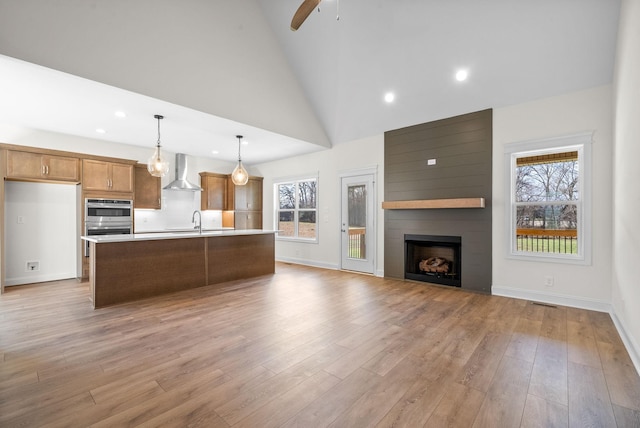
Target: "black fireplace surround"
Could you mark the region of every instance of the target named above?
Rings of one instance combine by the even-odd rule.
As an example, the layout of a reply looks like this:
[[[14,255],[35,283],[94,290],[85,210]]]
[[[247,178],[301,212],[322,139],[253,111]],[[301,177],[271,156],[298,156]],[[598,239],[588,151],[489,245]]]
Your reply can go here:
[[[405,250],[405,279],[414,280],[450,286],[461,287],[461,248],[462,240],[460,236],[416,235],[414,234],[404,234]],[[447,272],[424,272],[420,267],[420,262],[433,257],[442,259],[446,259],[449,264]]]

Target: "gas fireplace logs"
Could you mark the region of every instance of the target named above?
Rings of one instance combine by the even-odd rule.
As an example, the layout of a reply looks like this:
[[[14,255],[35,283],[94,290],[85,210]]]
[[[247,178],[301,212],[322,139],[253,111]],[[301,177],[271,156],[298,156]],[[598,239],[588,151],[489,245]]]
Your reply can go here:
[[[440,257],[431,257],[427,259],[420,261],[419,266],[420,271],[428,273],[448,273],[450,268],[450,262],[444,258]]]

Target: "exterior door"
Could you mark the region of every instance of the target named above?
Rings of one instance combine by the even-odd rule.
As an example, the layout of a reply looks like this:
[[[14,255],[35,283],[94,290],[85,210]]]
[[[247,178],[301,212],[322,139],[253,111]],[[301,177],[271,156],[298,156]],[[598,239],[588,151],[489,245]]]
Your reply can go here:
[[[375,203],[374,174],[361,174],[363,175],[343,176],[341,180],[342,211],[341,216],[341,269],[373,274],[375,267]]]

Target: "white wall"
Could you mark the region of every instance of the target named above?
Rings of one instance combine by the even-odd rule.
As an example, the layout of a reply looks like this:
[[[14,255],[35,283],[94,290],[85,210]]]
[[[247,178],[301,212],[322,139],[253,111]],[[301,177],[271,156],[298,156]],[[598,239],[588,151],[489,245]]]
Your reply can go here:
[[[587,90],[494,110],[493,171],[493,293],[542,300],[603,310],[607,310],[611,301],[612,201],[612,120],[611,85]],[[509,143],[578,133],[585,131],[594,131],[592,176],[593,222],[592,228],[593,250],[592,264],[588,266],[507,259],[507,238],[509,220],[505,213],[505,188],[510,180],[504,173],[504,145]],[[544,280],[547,275],[554,278],[554,287],[545,287]]]
[[[640,371],[640,192],[638,186],[640,182],[640,27],[640,2],[633,0],[623,0],[620,15],[619,33],[614,82],[615,147],[614,168],[614,230],[613,251],[612,302],[617,320],[624,332],[623,338],[635,352],[631,352],[636,368]]]
[[[384,157],[384,135],[372,137],[337,145],[330,149],[311,154],[274,162],[257,165],[256,172],[264,177],[264,229],[274,228],[274,194],[273,187],[274,181],[281,178],[298,176],[308,174],[318,174],[318,198],[319,210],[318,243],[311,243],[276,241],[276,259],[335,269],[340,267],[340,211],[341,201],[340,174],[347,171],[377,166],[376,195],[376,275],[383,276],[384,219],[381,204],[383,199]]]
[[[76,225],[76,196],[77,186],[71,185],[13,182],[5,182],[5,246],[6,254],[5,263],[6,269],[5,273],[6,285],[14,285],[57,280],[76,277],[76,264],[78,231]],[[29,271],[26,267],[26,261],[34,261],[39,263],[39,270]]]

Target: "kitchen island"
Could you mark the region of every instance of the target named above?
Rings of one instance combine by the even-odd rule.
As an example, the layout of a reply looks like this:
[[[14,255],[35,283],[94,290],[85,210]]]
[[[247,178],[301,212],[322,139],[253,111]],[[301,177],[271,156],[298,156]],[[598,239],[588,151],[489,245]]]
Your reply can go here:
[[[89,276],[92,304],[96,308],[193,288],[275,273],[275,231],[261,230],[226,230],[220,231],[148,233],[125,235],[83,236],[82,238],[90,243],[90,272]]]

